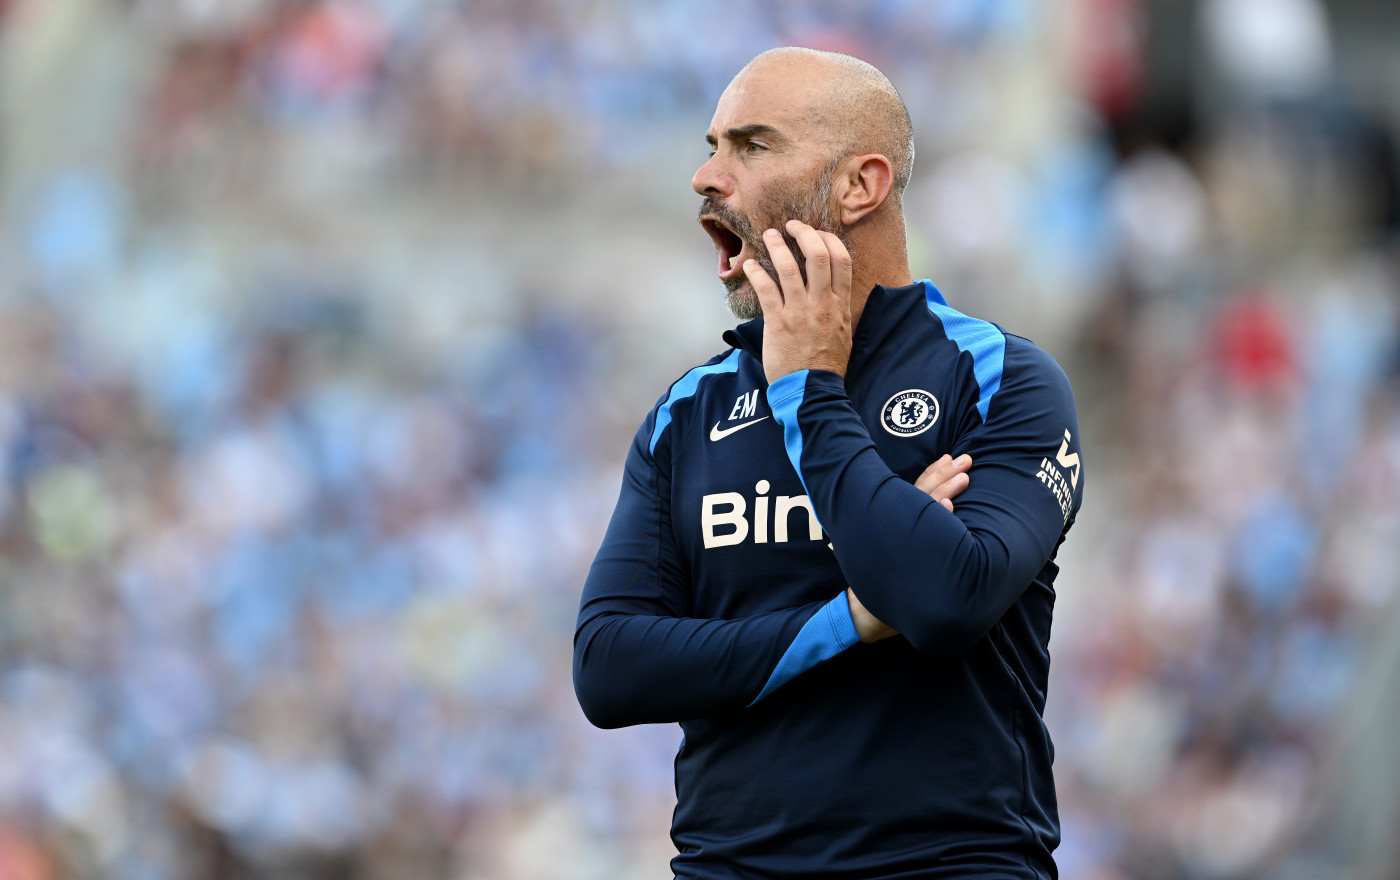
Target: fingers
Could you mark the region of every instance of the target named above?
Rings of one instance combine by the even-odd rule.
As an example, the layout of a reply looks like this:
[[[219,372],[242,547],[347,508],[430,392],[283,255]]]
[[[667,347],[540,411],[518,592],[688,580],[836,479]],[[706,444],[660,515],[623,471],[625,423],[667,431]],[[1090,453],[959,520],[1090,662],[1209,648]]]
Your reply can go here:
[[[784,296],[778,286],[762,267],[757,260],[749,259],[743,263],[743,270],[758,297],[760,305],[765,315],[775,316],[784,304]]]
[[[815,297],[830,293],[841,299],[848,300],[851,292],[852,258],[838,236],[833,233],[816,229],[794,218],[786,223],[786,229],[798,244],[804,256],[808,284],[807,291]]]
[[[853,260],[847,248],[837,235],[822,230],[819,235],[826,244],[831,260],[831,271],[832,291],[841,299],[848,300],[852,292],[852,282]]]
[[[849,301],[852,288],[852,259],[847,249],[838,236],[833,233],[816,229],[796,219],[788,221],[786,227],[788,232],[798,243],[806,260],[806,271],[809,284],[807,291],[815,297],[831,293],[842,301]]]
[[[763,239],[777,273],[785,303],[805,293],[804,281],[797,262],[780,233],[775,228],[764,231]]]
[[[753,287],[766,320],[763,361],[769,382],[798,369],[828,370],[844,376],[849,360],[852,336],[850,258],[834,235],[830,240],[809,225],[792,219],[785,225],[786,233],[770,228],[762,233],[763,248],[770,258],[761,262],[745,261],[744,272]]]
[[[774,286],[784,302],[805,294],[817,297],[833,294],[848,302],[851,291],[852,259],[845,246],[835,234],[818,230],[800,220],[788,220],[785,228],[801,250],[805,266],[801,267],[782,235],[775,229],[765,230],[763,238],[778,277],[778,285]],[[746,275],[754,279],[746,264]],[[805,268],[806,280],[804,284],[802,268]]]
[[[927,494],[951,512],[954,508],[951,500],[962,493],[970,484],[969,470],[972,462],[970,456],[963,454],[955,459],[945,454],[927,468],[915,481],[915,486]]]
[[[795,219],[787,221],[786,228],[788,232],[796,241],[805,259],[809,293],[815,297],[830,293],[833,289],[831,267],[831,256],[828,250],[828,244],[819,232],[809,225]]]

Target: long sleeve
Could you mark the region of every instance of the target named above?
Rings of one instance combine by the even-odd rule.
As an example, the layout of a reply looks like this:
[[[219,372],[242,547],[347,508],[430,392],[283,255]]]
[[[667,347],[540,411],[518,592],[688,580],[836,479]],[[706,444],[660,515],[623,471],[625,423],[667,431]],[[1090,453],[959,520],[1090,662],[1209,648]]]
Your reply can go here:
[[[1075,408],[1067,380],[1052,359],[1029,344],[1009,354],[995,402],[969,414],[952,454],[969,453],[973,459],[970,487],[955,501],[956,513],[949,513],[927,495],[892,472],[880,456],[838,373],[799,370],[772,383],[767,393],[775,418],[783,427],[788,456],[802,479],[820,521],[832,538],[837,559],[853,591],[873,614],[901,632],[921,652],[960,654],[988,632],[1049,561],[1082,497]]]
[[[688,580],[675,544],[669,501],[669,479],[657,459],[664,460],[671,434],[654,426],[670,416],[663,405],[642,426],[629,452],[619,499],[602,544],[585,583],[574,641],[573,666],[575,689],[582,708],[592,724],[609,728],[641,723],[683,721],[743,709],[807,669],[858,642],[844,594],[825,601],[734,620],[691,618]]]

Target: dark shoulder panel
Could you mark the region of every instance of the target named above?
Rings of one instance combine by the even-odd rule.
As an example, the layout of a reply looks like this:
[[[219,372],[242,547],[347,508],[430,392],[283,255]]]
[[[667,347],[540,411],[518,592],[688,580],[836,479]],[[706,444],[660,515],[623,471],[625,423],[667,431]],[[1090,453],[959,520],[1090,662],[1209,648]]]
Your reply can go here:
[[[987,409],[987,418],[994,418],[1005,411],[1030,409],[1038,414],[1049,410],[1073,417],[1075,410],[1073,395],[1069,380],[1057,361],[1029,339],[1012,334],[1003,334],[1004,343],[1001,372],[996,395]]]
[[[654,410],[654,416],[648,420],[651,424],[651,432],[648,445],[648,453],[654,457],[657,447],[673,423],[676,407],[695,396],[703,380],[714,375],[737,372],[742,353],[737,349],[731,350],[716,356],[707,362],[688,371],[671,386],[667,393],[658,403]]]

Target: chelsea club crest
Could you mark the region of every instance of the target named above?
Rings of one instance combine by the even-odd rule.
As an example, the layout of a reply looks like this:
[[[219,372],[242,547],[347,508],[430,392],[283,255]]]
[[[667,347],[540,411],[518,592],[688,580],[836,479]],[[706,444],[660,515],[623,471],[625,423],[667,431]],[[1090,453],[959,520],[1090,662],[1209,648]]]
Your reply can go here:
[[[936,422],[939,414],[939,404],[934,396],[920,389],[909,389],[896,394],[889,399],[882,409],[882,423],[887,431],[898,436],[913,436],[924,432]]]

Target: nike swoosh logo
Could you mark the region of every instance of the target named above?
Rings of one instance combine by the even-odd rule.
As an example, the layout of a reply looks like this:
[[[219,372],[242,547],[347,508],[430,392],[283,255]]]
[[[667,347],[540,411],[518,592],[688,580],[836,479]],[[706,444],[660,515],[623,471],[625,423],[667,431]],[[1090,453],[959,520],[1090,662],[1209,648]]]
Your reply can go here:
[[[767,416],[745,422],[721,431],[719,427],[721,422],[717,422],[710,432],[709,437],[710,441],[718,441],[742,429],[767,419]]]

